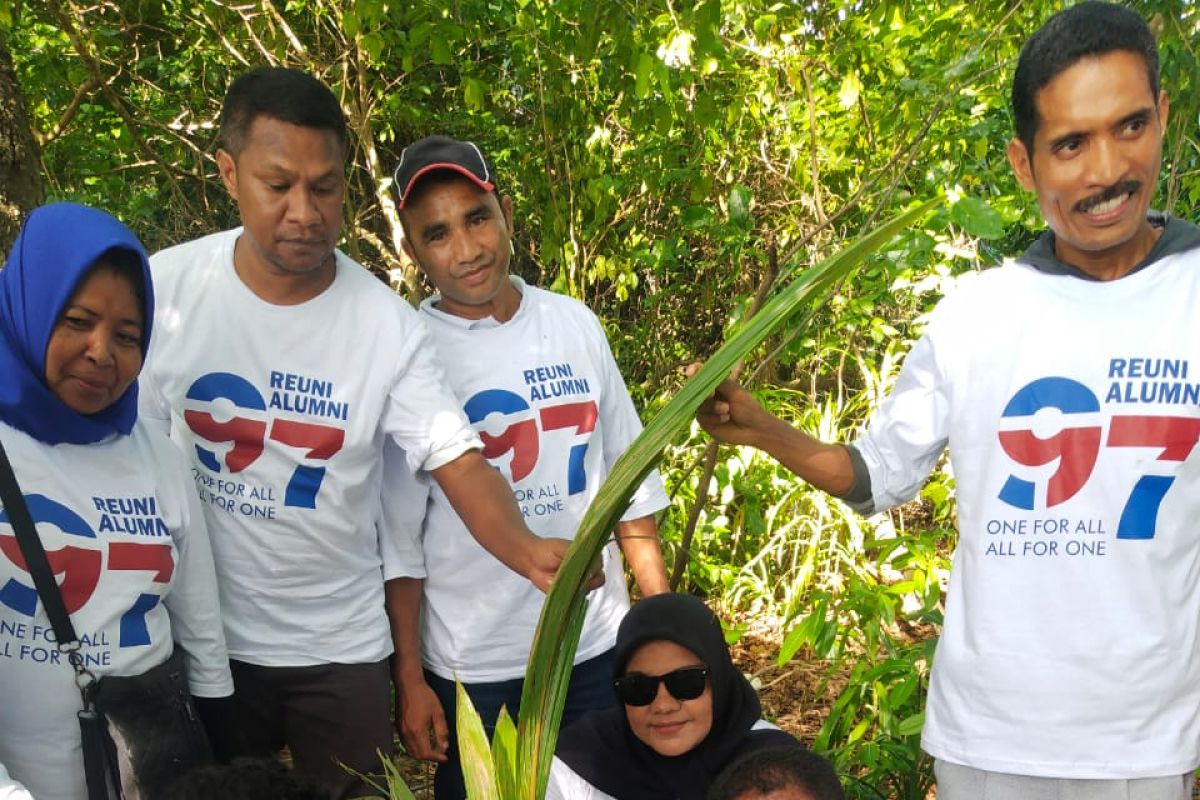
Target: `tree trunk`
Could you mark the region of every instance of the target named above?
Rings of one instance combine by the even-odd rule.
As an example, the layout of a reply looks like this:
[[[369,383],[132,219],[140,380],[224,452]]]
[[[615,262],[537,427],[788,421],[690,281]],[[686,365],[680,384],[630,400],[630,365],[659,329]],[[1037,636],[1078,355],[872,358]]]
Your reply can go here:
[[[24,102],[6,43],[0,38],[0,253],[6,255],[27,212],[41,203],[43,198],[43,186],[39,170],[39,155]]]

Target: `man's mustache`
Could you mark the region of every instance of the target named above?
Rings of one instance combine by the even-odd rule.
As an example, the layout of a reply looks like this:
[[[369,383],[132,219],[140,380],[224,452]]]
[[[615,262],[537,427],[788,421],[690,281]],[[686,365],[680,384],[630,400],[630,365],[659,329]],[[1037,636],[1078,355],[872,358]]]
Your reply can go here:
[[[1079,201],[1075,205],[1075,211],[1086,212],[1098,205],[1120,196],[1133,193],[1141,189],[1141,182],[1133,179],[1129,179],[1119,182],[1101,192]]]

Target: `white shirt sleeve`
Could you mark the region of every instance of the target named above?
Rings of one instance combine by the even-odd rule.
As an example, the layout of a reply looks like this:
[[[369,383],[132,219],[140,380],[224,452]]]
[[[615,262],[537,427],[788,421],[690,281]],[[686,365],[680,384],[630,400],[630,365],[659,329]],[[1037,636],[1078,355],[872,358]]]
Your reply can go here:
[[[34,800],[33,796],[25,787],[14,779],[10,778],[3,764],[0,764],[0,800]]]
[[[178,554],[173,583],[164,601],[171,621],[173,638],[182,645],[187,655],[186,664],[191,693],[200,697],[223,697],[232,694],[233,686],[226,647],[212,555],[204,513],[181,452],[165,441],[158,449],[166,455],[161,466],[167,471],[162,480],[175,480],[186,503],[184,520],[179,529],[172,531]]]
[[[153,371],[146,366],[150,361],[149,352],[137,380],[138,396],[138,418],[146,423],[148,427],[165,435],[170,435],[171,419],[171,410],[154,377]]]
[[[404,452],[394,440],[386,439],[384,446],[381,497],[381,516],[377,526],[385,582],[397,578],[426,578],[426,571],[422,544],[424,520],[429,499],[429,478],[427,473],[413,473]]]
[[[410,469],[431,471],[452,461],[471,449],[482,449],[482,443],[469,424],[456,397],[449,387],[435,358],[437,350],[426,330],[424,322],[418,316],[409,327],[410,338],[398,356],[399,370],[390,392],[381,424],[385,433],[394,438],[406,455]]]
[[[616,800],[588,783],[561,760],[555,757],[552,762],[550,773],[544,800]]]
[[[855,505],[855,510],[867,514],[910,501],[922,487],[947,445],[950,406],[946,382],[937,362],[934,340],[934,324],[931,320],[930,327],[909,353],[892,391],[873,415],[863,435],[854,443],[871,474],[872,503]]]

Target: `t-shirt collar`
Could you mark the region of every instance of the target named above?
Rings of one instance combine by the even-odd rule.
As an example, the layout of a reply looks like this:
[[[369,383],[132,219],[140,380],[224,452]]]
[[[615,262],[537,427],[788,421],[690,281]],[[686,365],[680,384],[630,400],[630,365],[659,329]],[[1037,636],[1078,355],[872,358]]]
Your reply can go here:
[[[1188,222],[1163,212],[1152,211],[1146,216],[1151,225],[1163,231],[1145,258],[1126,274],[1132,274],[1169,255],[1200,247],[1200,229]],[[1091,281],[1097,280],[1076,266],[1060,261],[1055,252],[1055,236],[1052,230],[1046,230],[1017,260],[1027,264],[1044,273],[1054,275],[1065,275]]]
[[[491,315],[478,319],[470,319],[447,313],[442,311],[436,307],[436,303],[441,299],[441,295],[433,295],[425,299],[420,305],[420,309],[441,321],[467,331],[486,330],[498,328],[518,319],[524,314],[528,304],[528,295],[525,282],[518,275],[509,274],[509,280],[521,297],[520,303],[516,312],[511,319],[504,323],[497,320]]]

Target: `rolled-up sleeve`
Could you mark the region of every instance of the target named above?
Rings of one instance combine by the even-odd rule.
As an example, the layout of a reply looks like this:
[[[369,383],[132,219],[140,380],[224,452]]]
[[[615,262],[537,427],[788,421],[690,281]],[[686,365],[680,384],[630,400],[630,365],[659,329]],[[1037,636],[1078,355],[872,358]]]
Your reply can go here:
[[[446,382],[441,368],[435,359],[437,351],[427,333],[424,322],[413,314],[406,339],[397,357],[397,370],[381,422],[385,434],[393,438],[405,454],[410,468],[414,471],[432,471],[454,460],[471,449],[482,449],[482,443],[469,424],[458,401]]]

